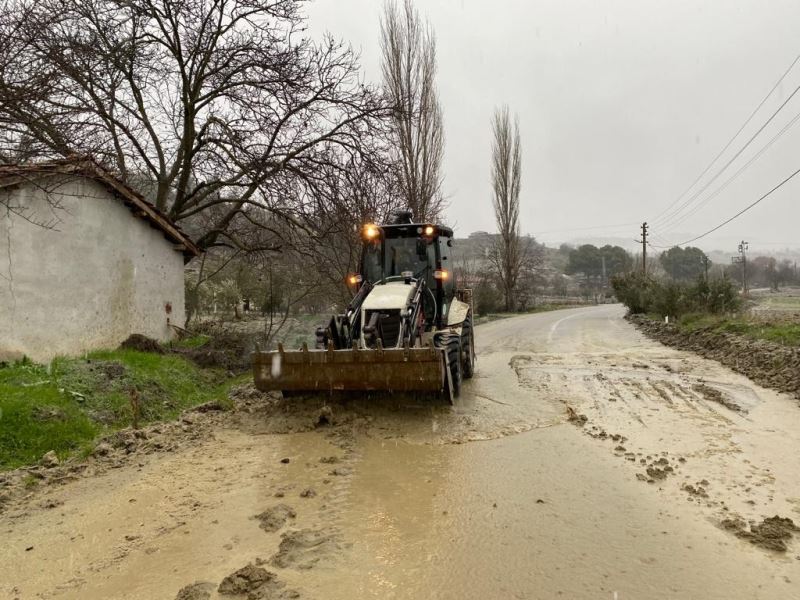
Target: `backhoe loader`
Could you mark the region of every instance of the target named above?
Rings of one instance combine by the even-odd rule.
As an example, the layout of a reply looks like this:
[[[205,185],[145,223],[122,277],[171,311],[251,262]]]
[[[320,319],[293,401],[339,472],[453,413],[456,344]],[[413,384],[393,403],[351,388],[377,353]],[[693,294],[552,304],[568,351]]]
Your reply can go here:
[[[397,211],[385,225],[367,224],[361,230],[363,246],[359,272],[348,277],[355,294],[344,313],[332,317],[327,325],[316,330],[316,348],[310,349],[306,343],[298,350],[287,350],[279,343],[276,351],[253,353],[253,367],[256,386],[262,391],[280,391],[284,394],[344,391],[429,393],[442,396],[451,403],[459,395],[462,380],[472,377],[475,365],[475,352],[471,290],[457,288],[452,268],[453,231],[447,227],[430,223],[414,223],[411,211]]]

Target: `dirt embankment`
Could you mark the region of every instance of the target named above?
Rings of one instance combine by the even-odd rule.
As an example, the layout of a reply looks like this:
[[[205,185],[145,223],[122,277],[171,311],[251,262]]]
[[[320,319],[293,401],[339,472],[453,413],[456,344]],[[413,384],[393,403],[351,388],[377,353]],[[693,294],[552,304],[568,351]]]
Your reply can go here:
[[[715,360],[746,376],[760,385],[800,397],[800,348],[789,347],[772,342],[747,338],[739,335],[715,331],[708,328],[702,328],[689,332],[682,331],[675,325],[652,320],[642,315],[628,315],[628,320],[649,337],[674,348],[694,352],[706,358]]]

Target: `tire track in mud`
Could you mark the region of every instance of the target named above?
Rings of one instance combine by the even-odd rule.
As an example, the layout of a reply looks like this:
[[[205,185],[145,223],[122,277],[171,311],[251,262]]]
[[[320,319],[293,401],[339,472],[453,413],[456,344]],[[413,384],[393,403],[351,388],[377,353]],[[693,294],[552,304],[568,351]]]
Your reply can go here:
[[[293,445],[294,452],[278,460],[273,454],[273,460],[281,465],[277,476],[271,482],[270,487],[273,491],[263,502],[267,509],[252,517],[253,524],[266,531],[265,542],[254,559],[224,579],[217,589],[221,595],[240,594],[249,598],[274,599],[309,597],[297,589],[303,589],[304,574],[312,570],[334,568],[352,545],[352,541],[345,538],[342,520],[343,507],[349,504],[353,474],[362,457],[349,432],[323,431],[300,434],[307,443]],[[189,585],[180,592],[193,586]]]
[[[775,479],[767,466],[759,467],[748,460],[740,438],[754,425],[743,405],[754,405],[760,398],[750,385],[728,383],[717,385],[689,369],[679,370],[653,356],[647,360],[590,355],[550,356],[541,361],[530,359],[517,362],[515,370],[520,379],[563,400],[570,420],[581,427],[589,437],[612,444],[611,452],[633,466],[633,475],[639,480],[655,486],[660,492],[692,502],[726,530],[737,529],[737,536],[768,549],[780,548],[784,541],[771,545],[756,534],[743,533],[729,523],[747,523],[746,514],[755,533],[771,529],[757,525],[772,510],[778,510],[781,503],[776,501]],[[790,522],[779,535],[790,540],[794,532]],[[565,380],[570,382],[568,394],[561,388]],[[551,386],[554,379],[562,382],[561,386]]]

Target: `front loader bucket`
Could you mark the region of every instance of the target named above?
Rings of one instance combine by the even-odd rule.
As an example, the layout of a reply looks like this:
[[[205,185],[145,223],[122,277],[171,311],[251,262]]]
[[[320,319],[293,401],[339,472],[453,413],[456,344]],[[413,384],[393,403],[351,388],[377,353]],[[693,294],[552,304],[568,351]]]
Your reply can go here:
[[[374,349],[310,350],[305,346],[300,351],[285,351],[280,344],[277,352],[254,352],[253,357],[254,378],[257,389],[264,391],[299,391],[312,392],[353,391],[439,392],[446,388],[445,354],[442,349],[433,347],[419,348]]]

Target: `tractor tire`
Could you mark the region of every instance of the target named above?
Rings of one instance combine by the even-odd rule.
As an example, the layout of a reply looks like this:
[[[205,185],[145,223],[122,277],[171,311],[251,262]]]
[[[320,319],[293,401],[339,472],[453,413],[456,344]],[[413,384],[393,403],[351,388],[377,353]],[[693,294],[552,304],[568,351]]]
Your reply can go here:
[[[474,335],[472,324],[472,316],[470,312],[465,320],[462,327],[461,342],[463,357],[463,361],[462,374],[464,379],[469,379],[473,377],[475,364]]]
[[[441,333],[437,338],[436,345],[445,350],[450,373],[451,389],[444,390],[449,396],[452,392],[452,398],[457,398],[460,394],[462,376],[461,345],[461,336],[453,333]]]

